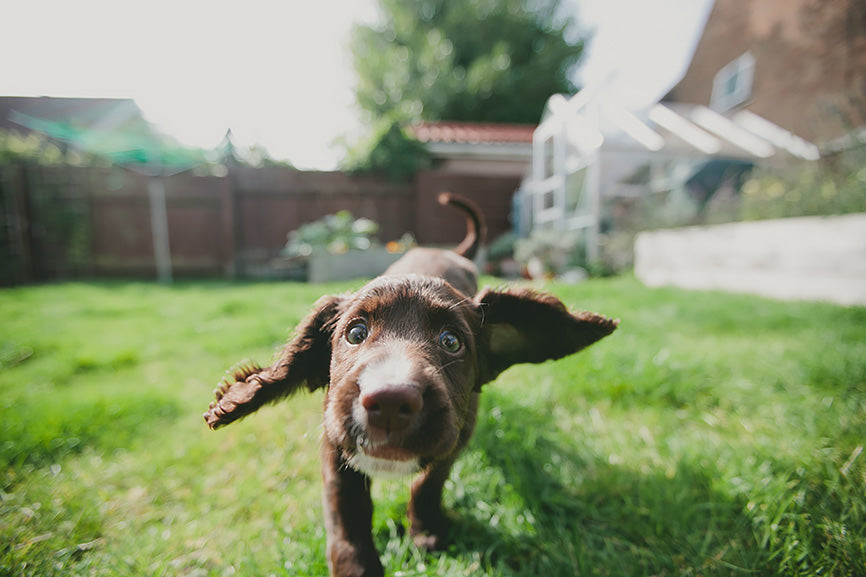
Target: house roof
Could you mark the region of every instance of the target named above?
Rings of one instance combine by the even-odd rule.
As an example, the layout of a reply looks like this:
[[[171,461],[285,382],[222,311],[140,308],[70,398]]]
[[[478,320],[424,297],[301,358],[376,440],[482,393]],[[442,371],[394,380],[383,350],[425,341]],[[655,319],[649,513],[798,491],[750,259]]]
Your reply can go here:
[[[486,144],[528,144],[532,142],[532,136],[535,129],[535,125],[461,122],[429,122],[409,126],[410,130],[418,140],[424,143]]]
[[[579,151],[589,152],[603,145],[609,150],[637,150],[692,155],[705,155],[753,159],[768,158],[782,152],[801,158],[815,160],[819,155],[817,147],[757,115],[745,110],[721,114],[703,105],[678,103],[659,103],[646,111],[636,114],[612,103],[601,103],[594,101],[594,95],[586,91],[568,99],[561,95],[554,95],[548,102],[544,119],[536,134],[537,139],[544,140],[560,130],[563,122],[567,126],[570,139]]]

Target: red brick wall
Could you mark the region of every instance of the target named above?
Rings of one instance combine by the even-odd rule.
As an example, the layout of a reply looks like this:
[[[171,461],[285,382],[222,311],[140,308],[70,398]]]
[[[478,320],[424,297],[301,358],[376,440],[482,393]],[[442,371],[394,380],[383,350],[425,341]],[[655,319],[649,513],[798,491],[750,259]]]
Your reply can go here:
[[[484,216],[488,230],[486,242],[488,244],[512,228],[511,219],[512,198],[520,183],[521,178],[513,176],[483,176],[431,171],[420,173],[418,177],[417,223],[416,238],[421,245],[448,245],[460,243],[466,232],[465,218],[455,209],[438,205],[437,198],[441,192],[446,191],[464,196],[474,201],[480,208]]]
[[[688,72],[673,92],[673,100],[709,105],[714,75],[723,67],[749,49],[756,60],[752,98],[746,108],[807,139],[818,143],[843,135],[850,128],[866,124],[866,4],[861,0],[716,0]]]

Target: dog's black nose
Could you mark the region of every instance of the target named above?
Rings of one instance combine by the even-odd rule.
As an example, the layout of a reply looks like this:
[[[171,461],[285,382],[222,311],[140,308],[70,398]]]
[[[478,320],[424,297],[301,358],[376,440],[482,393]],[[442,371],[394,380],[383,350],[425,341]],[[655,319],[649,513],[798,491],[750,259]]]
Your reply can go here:
[[[367,414],[368,425],[388,432],[401,430],[408,427],[423,407],[423,400],[421,392],[415,387],[406,385],[385,386],[368,394],[362,394],[361,403]]]

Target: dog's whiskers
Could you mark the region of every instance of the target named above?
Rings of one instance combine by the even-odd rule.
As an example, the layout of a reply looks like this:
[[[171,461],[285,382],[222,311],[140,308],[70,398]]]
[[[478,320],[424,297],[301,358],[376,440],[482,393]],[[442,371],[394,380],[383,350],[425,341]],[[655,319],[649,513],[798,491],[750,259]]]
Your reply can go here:
[[[454,303],[448,307],[448,310],[454,310],[461,307],[466,306],[470,306],[466,303],[471,303],[472,299],[471,297],[465,297],[459,301],[455,303]]]
[[[440,374],[446,369],[450,367],[455,364],[462,363],[464,362],[464,359],[456,359],[440,366],[432,367],[436,375]]]

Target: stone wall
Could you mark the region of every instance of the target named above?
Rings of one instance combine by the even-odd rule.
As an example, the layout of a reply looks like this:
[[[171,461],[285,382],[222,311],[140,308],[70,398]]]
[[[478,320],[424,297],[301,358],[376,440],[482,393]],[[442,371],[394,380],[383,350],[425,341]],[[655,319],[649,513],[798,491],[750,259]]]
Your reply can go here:
[[[674,286],[690,289],[714,289],[757,294],[780,299],[828,301],[846,305],[866,305],[866,213],[841,216],[796,218],[644,232],[638,235],[635,244],[635,274],[647,286]]]

